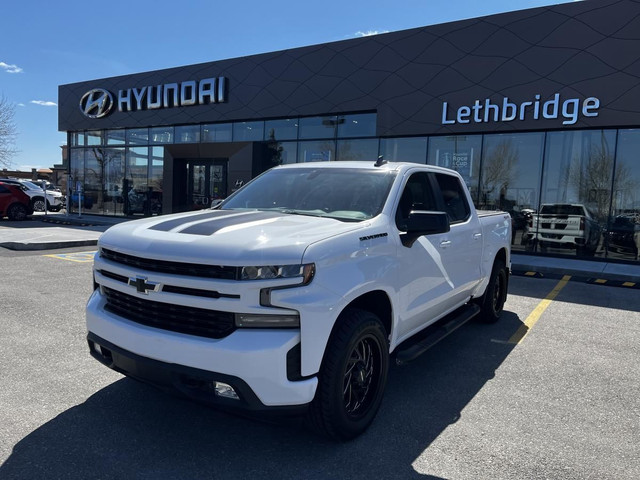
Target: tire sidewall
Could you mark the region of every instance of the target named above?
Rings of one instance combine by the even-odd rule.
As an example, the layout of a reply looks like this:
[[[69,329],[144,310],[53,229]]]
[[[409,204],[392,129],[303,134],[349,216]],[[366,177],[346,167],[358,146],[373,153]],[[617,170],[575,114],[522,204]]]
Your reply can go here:
[[[504,263],[505,262],[497,261],[492,270],[491,277],[488,285],[483,304],[483,312],[484,320],[489,323],[496,322],[499,318],[503,310],[506,298],[507,280],[506,267]],[[494,303],[494,297],[496,293],[496,289],[500,289],[500,292],[498,292],[500,296],[497,307]]]

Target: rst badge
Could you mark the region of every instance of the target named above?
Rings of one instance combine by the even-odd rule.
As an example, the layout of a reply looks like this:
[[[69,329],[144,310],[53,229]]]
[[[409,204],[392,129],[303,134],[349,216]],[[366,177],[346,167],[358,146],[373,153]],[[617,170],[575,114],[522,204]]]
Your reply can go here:
[[[110,92],[104,89],[99,88],[97,89],[93,89],[84,94],[80,101],[80,109],[84,115],[90,118],[101,118],[110,113],[114,105],[113,97]]]

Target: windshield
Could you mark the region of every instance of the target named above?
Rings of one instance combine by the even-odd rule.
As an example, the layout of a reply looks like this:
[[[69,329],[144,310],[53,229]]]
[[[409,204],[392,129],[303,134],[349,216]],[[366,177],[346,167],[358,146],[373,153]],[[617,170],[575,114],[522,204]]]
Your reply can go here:
[[[314,169],[274,169],[258,177],[224,202],[221,209],[249,209],[281,211],[285,213],[329,217],[347,221],[359,221],[372,218],[381,212],[395,176],[395,172],[371,170],[336,168],[322,168]]]

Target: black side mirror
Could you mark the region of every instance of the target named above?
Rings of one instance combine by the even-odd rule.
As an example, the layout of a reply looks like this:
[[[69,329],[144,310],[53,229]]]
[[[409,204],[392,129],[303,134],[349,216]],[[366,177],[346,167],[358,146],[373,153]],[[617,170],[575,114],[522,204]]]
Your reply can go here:
[[[406,232],[401,235],[401,240],[404,246],[411,247],[417,238],[424,235],[437,234],[446,233],[450,231],[450,225],[448,216],[445,212],[427,211],[411,211],[406,223]]]

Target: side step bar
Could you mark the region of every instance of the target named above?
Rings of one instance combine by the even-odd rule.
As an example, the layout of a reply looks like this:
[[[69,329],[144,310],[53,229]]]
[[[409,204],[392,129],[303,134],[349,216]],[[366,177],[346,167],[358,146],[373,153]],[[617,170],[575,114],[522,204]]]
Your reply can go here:
[[[402,343],[407,345],[397,350],[395,355],[397,365],[403,365],[413,360],[425,352],[458,328],[466,323],[480,313],[480,306],[473,304],[467,304],[428,328],[423,332],[418,333],[414,339],[410,339]]]

